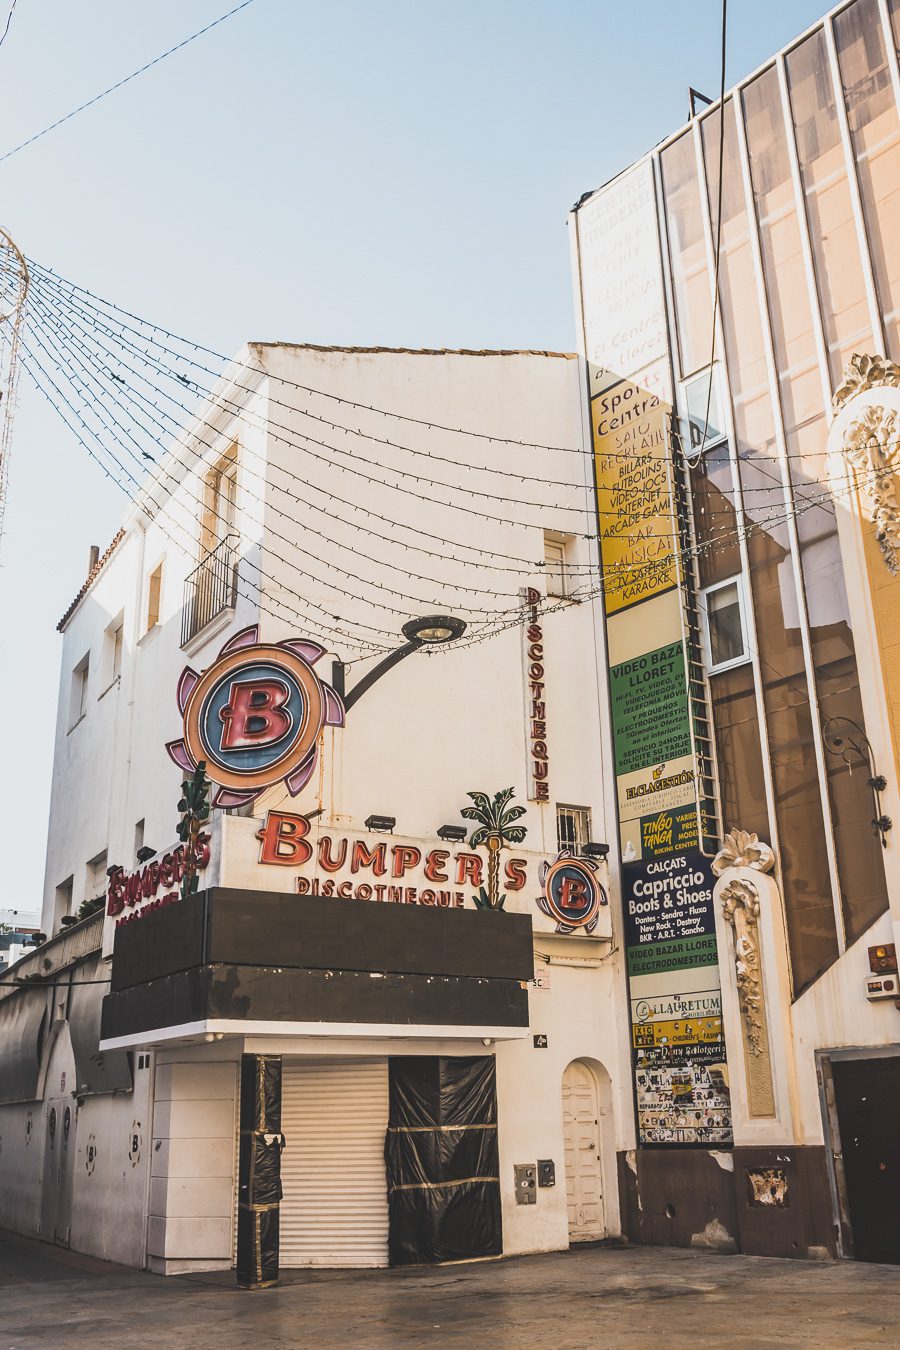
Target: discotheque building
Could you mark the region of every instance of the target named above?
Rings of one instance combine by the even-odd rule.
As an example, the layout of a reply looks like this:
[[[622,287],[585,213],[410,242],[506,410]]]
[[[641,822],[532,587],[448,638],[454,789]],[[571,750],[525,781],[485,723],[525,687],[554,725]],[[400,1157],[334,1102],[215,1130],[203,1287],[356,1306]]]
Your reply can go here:
[[[611,915],[590,561],[591,465],[582,450],[579,361],[567,354],[363,351],[270,345],[247,348],[152,477],[110,548],[97,558],[62,620],[63,652],[43,923],[47,939],[12,972],[35,987],[0,987],[4,1105],[0,1107],[0,1224],[162,1273],[236,1266],[242,1283],[266,1284],[281,1265],[372,1266],[550,1249],[620,1234],[617,1169],[630,1119],[626,1010],[613,991],[621,973]],[[362,427],[358,473],[351,505],[345,461],[323,449],[322,421]],[[181,798],[202,763],[209,773],[208,811]],[[437,457],[422,485],[422,453]],[[97,896],[97,913],[72,921]]]

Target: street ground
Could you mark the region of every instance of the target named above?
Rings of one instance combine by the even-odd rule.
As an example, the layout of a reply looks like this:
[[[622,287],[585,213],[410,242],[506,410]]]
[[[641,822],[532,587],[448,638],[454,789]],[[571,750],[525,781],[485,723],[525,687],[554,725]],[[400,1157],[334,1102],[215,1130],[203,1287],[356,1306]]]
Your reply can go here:
[[[883,1347],[900,1344],[900,1267],[713,1255],[690,1250],[650,1248],[580,1248],[571,1252],[432,1268],[422,1267],[388,1271],[287,1271],[278,1289],[254,1292],[236,1290],[232,1275],[161,1277],[96,1260],[0,1231],[0,1350],[29,1350],[33,1347],[152,1348],[156,1350],[267,1350],[279,1347],[353,1347],[358,1350],[453,1346],[510,1350],[533,1346],[546,1350],[619,1347],[633,1350],[695,1350],[699,1347],[739,1347],[743,1350],[790,1347]]]

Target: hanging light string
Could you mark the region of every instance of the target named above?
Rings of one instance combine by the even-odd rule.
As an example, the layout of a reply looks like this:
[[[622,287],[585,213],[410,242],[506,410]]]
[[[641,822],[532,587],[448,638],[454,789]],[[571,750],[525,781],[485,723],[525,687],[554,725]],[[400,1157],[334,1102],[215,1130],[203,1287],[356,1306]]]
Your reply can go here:
[[[652,565],[641,565],[638,569],[633,565],[626,564],[618,569],[620,575],[616,576],[616,569],[606,569],[600,579],[600,585],[579,588],[576,598],[587,599],[605,590],[608,594],[611,589],[630,584],[634,579],[636,573],[650,574],[655,569],[657,573],[672,565],[677,555],[674,550]],[[500,609],[491,612],[491,618],[482,622],[482,633],[473,632],[469,640],[473,642],[504,630],[504,628],[520,622],[522,617],[519,605],[505,609]],[[84,352],[87,350],[79,337],[78,344],[80,351],[78,362],[81,372],[79,377],[82,381],[83,387],[82,397],[88,396],[96,398],[95,390],[99,387],[104,397],[110,401],[115,408],[122,412],[123,406],[119,398],[110,398],[109,393],[98,379],[96,365],[87,372],[84,368],[85,363]],[[49,327],[53,330],[53,341],[56,348],[57,357],[71,365],[72,355],[71,349],[68,354],[59,346],[65,335],[59,317],[42,307],[41,312],[45,322],[48,323],[48,312],[50,317]],[[127,451],[135,461],[141,470],[144,466],[137,460],[134,452],[139,443],[135,439],[131,431],[128,431],[128,437],[124,437],[117,432],[114,439],[119,446]],[[788,515],[772,513],[771,518],[765,522],[761,520],[751,523],[749,530],[744,531],[744,537],[748,537],[749,533],[766,525],[773,526],[786,519]],[[698,547],[702,549],[719,546],[729,534],[740,535],[741,531],[728,531],[722,530],[715,539],[709,541]],[[310,574],[306,569],[297,567],[300,574],[320,585],[332,583],[324,583],[321,577]],[[115,456],[112,462],[121,466],[132,483],[136,482],[135,476]],[[113,425],[107,420],[105,425],[108,432],[114,431],[116,422],[121,429],[123,425],[113,413]],[[811,509],[821,504],[822,500],[811,497],[803,509]],[[366,625],[376,631],[390,637],[395,643],[396,639],[393,631],[383,629],[375,630],[373,626]],[[122,385],[128,383],[121,377],[112,376],[117,390],[121,391]],[[144,421],[137,419],[137,425],[145,434],[149,430]],[[247,409],[236,403],[231,404],[235,411],[246,413]],[[135,392],[128,385],[128,396],[132,401],[132,410],[135,405],[133,397]],[[142,394],[144,414],[148,413],[146,396]],[[379,586],[379,589],[385,591],[389,594],[399,594],[387,587]],[[485,589],[481,594],[509,594],[504,592],[490,592]],[[547,607],[547,612],[551,612],[555,608],[560,608],[560,604]],[[353,599],[359,599],[355,592],[345,592]],[[420,579],[435,583],[437,578],[427,577]],[[157,417],[156,422],[161,429],[165,429],[165,423],[161,423]],[[296,566],[292,561],[281,559],[289,566]],[[434,504],[433,499],[422,496],[422,500],[429,501]],[[286,540],[292,548],[295,544],[295,540]],[[671,536],[661,536],[672,544]],[[190,411],[181,404],[182,410],[190,415]],[[141,458],[146,457],[146,452],[140,450]],[[522,526],[522,522],[506,522],[514,524]],[[86,382],[88,373],[91,378],[91,383]],[[694,554],[698,551],[696,547],[690,551]],[[366,582],[366,578],[356,578],[362,582]],[[422,603],[421,597],[416,597],[418,602]],[[195,459],[200,458],[195,450]],[[255,376],[259,377],[261,372],[257,371]],[[101,401],[101,406],[105,408],[106,404]],[[83,418],[81,418],[82,425],[86,426]],[[199,499],[194,498],[198,505],[200,505]],[[158,508],[159,503],[152,499]],[[57,393],[61,393],[57,385]],[[453,583],[447,583],[451,588]],[[128,438],[133,444],[129,445]],[[172,414],[168,414],[171,421]],[[337,543],[329,538],[330,542]],[[796,510],[793,514],[799,514]],[[185,384],[182,379],[180,383]],[[154,449],[156,444],[154,440]]]
[[[402,485],[394,484],[389,485],[400,491],[405,491],[411,495],[421,500],[434,502],[436,499],[424,496],[422,494],[414,492],[408,489],[404,489]],[[526,560],[522,560],[527,570],[532,572],[535,567],[539,568],[543,566],[543,562],[530,562]],[[277,468],[281,473],[289,478],[293,476],[290,470],[285,466],[276,464],[272,466]],[[383,480],[374,480],[372,475],[363,474],[360,476],[369,481],[377,481],[381,487],[386,485]],[[490,513],[472,512],[473,514],[477,514],[487,519],[496,520],[497,518]],[[339,449],[326,443],[313,441],[314,444],[318,444],[335,452]],[[471,510],[471,508],[460,508],[459,503],[447,503],[447,506],[452,509],[460,509]],[[310,438],[305,436],[301,436],[304,448],[309,449]],[[173,379],[177,378],[181,387],[187,382],[185,377],[172,375]],[[317,491],[321,490],[317,486],[304,479],[303,482],[305,486],[310,487]],[[185,406],[177,400],[175,401],[184,412],[190,414],[190,410],[186,409]],[[236,412],[242,405],[232,401],[230,405]],[[291,443],[296,444],[296,433],[293,433],[287,440]],[[281,440],[286,439],[277,436],[277,432],[272,432],[273,438]],[[767,489],[752,489],[745,489],[750,492],[757,491],[767,491]],[[674,513],[664,512],[659,515],[668,515],[674,519]],[[584,565],[578,564],[574,564],[576,570],[581,570]],[[354,503],[351,509],[357,510],[360,509],[365,510],[365,508],[360,508]],[[312,452],[313,456],[318,458],[320,461],[324,458],[320,455],[316,456],[316,452]],[[392,471],[400,475],[403,471],[397,470],[392,467]],[[384,538],[381,532],[375,531],[376,536]],[[141,354],[141,360],[146,362],[147,359],[145,355]],[[642,532],[641,537],[643,538],[647,537],[646,532]],[[206,392],[200,389],[201,386],[196,386],[199,392]],[[392,520],[391,524],[396,526],[398,522]],[[617,516],[617,512],[610,512],[610,514]],[[404,524],[401,528],[410,528]],[[415,547],[407,544],[406,543],[405,547]],[[335,513],[338,519],[340,517],[339,513]],[[120,378],[113,375],[114,380]],[[537,505],[534,503],[529,503],[529,505]],[[230,401],[224,400],[225,404]],[[508,523],[505,519],[503,523]],[[589,538],[593,536],[583,536]],[[586,567],[590,568],[590,563]],[[172,397],[167,394],[166,397]],[[333,461],[327,461],[329,464]],[[500,555],[503,556],[511,556],[509,555]],[[582,491],[584,490],[582,485]]]
[[[93,106],[100,101],[151,69],[170,56],[179,51],[250,5],[255,0],[244,0],[238,5],[123,78],[95,95],[17,145],[0,155],[0,164],[10,158]],[[16,0],[12,0],[15,9]]]
[[[350,575],[354,575],[356,580],[357,579],[364,583],[368,582],[368,578],[360,578],[354,574],[348,574]],[[286,536],[282,536],[286,543],[290,545],[291,541]],[[518,605],[516,606],[510,607],[511,610],[515,610],[516,613],[518,609]],[[421,599],[421,597],[406,597],[408,598],[417,599]],[[483,590],[483,594],[488,594],[488,590]],[[204,443],[209,445],[209,449],[213,447],[208,443]],[[436,603],[443,603],[443,601],[439,602],[433,602]],[[324,536],[330,541],[328,536]],[[433,580],[433,578],[428,578],[429,580]],[[313,578],[319,580],[321,578]],[[508,593],[500,593],[503,594],[510,594]],[[298,524],[302,524],[299,521]],[[379,562],[376,559],[375,562]],[[134,458],[134,456],[131,457]]]
[[[66,282],[62,287],[57,276],[33,264],[41,280],[46,280],[60,303],[66,305],[78,319],[85,332],[84,324],[89,324],[91,330],[100,329],[133,355],[176,383],[182,390],[187,389],[202,398],[210,398],[210,387],[208,383],[187,376],[136,346],[99,319],[104,312],[89,304],[78,304],[72,297],[73,283]],[[356,428],[324,418],[308,410],[275,398],[270,391],[267,402],[275,406],[286,408],[290,413],[324,423],[339,432],[362,438],[375,444],[379,444],[471,471],[512,476],[524,482],[536,482],[544,486],[561,486],[581,491],[584,487],[584,481],[550,479],[545,475],[526,475],[517,470],[503,470],[487,464],[449,459],[439,455],[433,445],[423,449],[404,445],[397,441],[375,436]],[[605,461],[626,460],[633,465],[659,463],[659,456],[651,452],[625,450],[597,452],[597,457]],[[296,437],[300,436],[304,446],[317,445],[333,454],[353,454],[342,447],[318,440],[293,428],[287,428],[269,419],[269,426],[288,431],[293,439],[289,443],[297,444]],[[398,476],[407,476],[418,482],[424,482],[453,489],[459,488],[457,484],[439,480],[426,479],[421,474],[409,473],[394,465],[385,466],[382,461],[362,460],[379,468],[387,468]],[[194,367],[215,381],[221,381],[224,370],[215,371],[168,347],[160,347],[159,349]],[[517,504],[545,509],[551,504],[546,502],[523,501],[512,498],[507,494],[479,494],[476,489],[460,489],[470,494],[490,496],[507,504]],[[278,376],[270,376],[277,384],[297,388],[326,398],[339,397],[322,390],[316,390]],[[221,358],[224,365],[253,372],[255,379],[265,373],[261,365],[251,366],[238,362],[227,363],[225,358]],[[745,487],[744,494],[767,492],[766,488]],[[405,417],[405,414],[393,414],[378,408],[380,415]],[[146,335],[141,335],[133,328],[126,326],[124,331],[130,331],[146,340]],[[464,428],[453,428],[459,435],[470,435]],[[676,512],[663,512],[658,514],[677,519]],[[601,511],[601,515],[613,515],[618,517],[618,511]],[[797,455],[789,454],[789,458],[809,459],[808,455]],[[537,445],[531,447],[560,450],[564,448]],[[239,392],[248,392],[247,386],[235,385]],[[488,520],[496,518],[485,513],[478,513]],[[445,430],[451,429],[440,424],[429,424]],[[531,567],[535,565],[527,560],[519,560]],[[358,474],[372,482],[371,475]],[[232,407],[242,407],[241,403],[233,402]],[[476,436],[484,436],[486,433],[470,433]],[[370,405],[353,405],[365,409]],[[583,538],[594,538],[589,534],[583,534]],[[418,494],[424,500],[435,500]],[[507,442],[511,444],[524,444],[519,442]],[[111,359],[117,359],[111,351]]]
[[[638,566],[630,565],[627,574],[618,580],[605,573],[599,586],[588,588],[577,598],[591,599],[603,593],[610,594],[633,581],[635,575],[664,574],[675,562],[679,555],[689,552],[694,555],[704,552],[711,548],[720,546],[720,540],[713,540],[689,550],[675,550],[659,559],[654,564]],[[484,632],[462,640],[463,645],[472,645],[476,642],[497,634],[521,623],[521,614],[517,612],[515,616],[485,628]],[[540,604],[543,613],[551,613],[568,607],[569,602],[566,598]],[[800,515],[820,504],[812,498],[805,506],[792,513],[783,514],[767,524],[772,525],[785,522],[788,514]],[[727,532],[731,536],[745,538],[760,530],[761,525],[751,525],[749,530],[738,530]]]

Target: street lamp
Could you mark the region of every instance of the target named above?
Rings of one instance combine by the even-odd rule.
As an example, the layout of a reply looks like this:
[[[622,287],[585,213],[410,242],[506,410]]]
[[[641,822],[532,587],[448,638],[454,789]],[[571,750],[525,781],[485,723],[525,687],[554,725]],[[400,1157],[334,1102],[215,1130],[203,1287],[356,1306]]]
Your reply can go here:
[[[414,651],[446,645],[459,639],[466,630],[466,623],[457,617],[444,615],[434,615],[410,620],[403,624],[401,631],[406,640],[405,644],[390,653],[376,666],[347,694],[344,690],[345,665],[336,661],[333,665],[332,684],[343,700],[345,710],[349,710],[385,673]]]

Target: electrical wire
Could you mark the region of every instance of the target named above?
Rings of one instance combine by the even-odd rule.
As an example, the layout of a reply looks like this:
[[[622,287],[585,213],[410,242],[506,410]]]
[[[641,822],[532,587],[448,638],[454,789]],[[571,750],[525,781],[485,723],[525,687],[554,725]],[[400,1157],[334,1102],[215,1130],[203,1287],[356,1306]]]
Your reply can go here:
[[[713,305],[711,327],[711,346],[706,408],[702,441],[693,463],[701,460],[708,440],[716,345],[716,329],[719,300],[719,277],[723,198],[725,119],[726,53],[727,47],[727,0],[722,0],[720,92],[719,109],[719,134],[716,233],[714,260]],[[685,455],[685,462],[690,469],[692,461]]]
[[[11,4],[8,12],[5,26],[3,31],[0,35],[0,46],[1,48],[8,35],[12,21],[14,11],[18,0],[11,0]]]
[[[240,4],[211,22],[120,80],[92,97],[6,152],[0,155],[0,164],[50,133],[161,62],[252,4],[255,0],[243,0]]]

